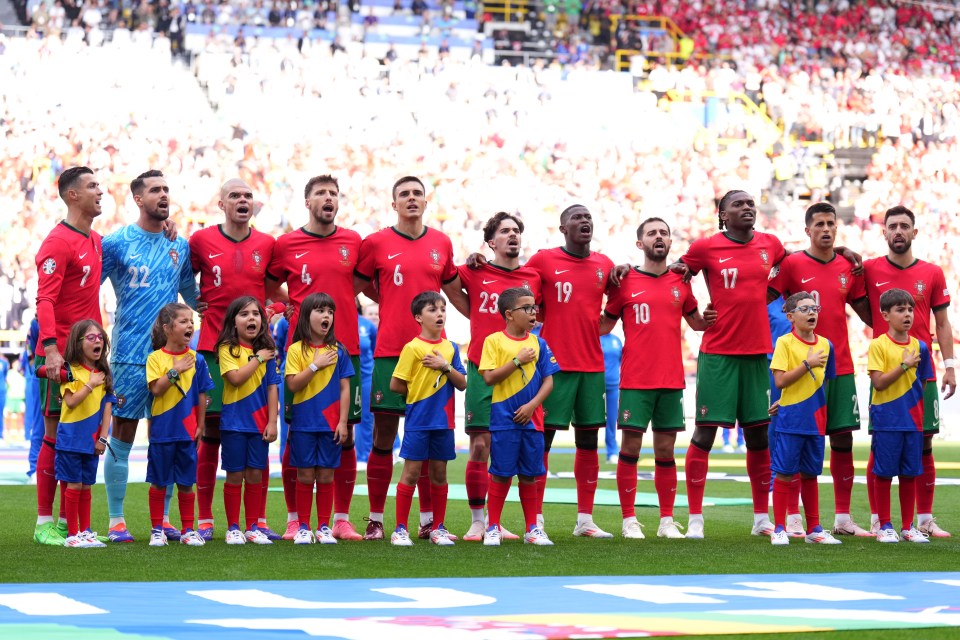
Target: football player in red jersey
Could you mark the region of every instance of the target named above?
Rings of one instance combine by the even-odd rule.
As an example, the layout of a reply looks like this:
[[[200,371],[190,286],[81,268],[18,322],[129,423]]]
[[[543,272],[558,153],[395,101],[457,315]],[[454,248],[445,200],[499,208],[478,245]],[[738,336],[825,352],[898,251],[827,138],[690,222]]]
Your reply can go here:
[[[826,385],[827,408],[827,434],[830,439],[830,468],[835,494],[835,513],[834,534],[870,537],[871,533],[858,526],[849,515],[854,476],[853,453],[853,432],[860,428],[860,417],[853,362],[848,339],[846,305],[850,306],[867,325],[872,321],[862,275],[853,275],[854,266],[835,252],[837,229],[836,209],[830,203],[822,202],[810,206],[805,212],[805,232],[810,240],[808,249],[786,256],[770,284],[772,300],[781,294],[785,299],[796,292],[809,291],[820,308],[817,333],[829,339],[835,350],[837,377]],[[799,518],[798,492],[794,493],[788,506],[787,532],[798,538],[806,533]]]
[[[539,304],[541,296],[539,274],[529,267],[520,265],[521,238],[525,226],[518,216],[499,211],[487,221],[483,227],[484,241],[494,252],[494,258],[475,269],[464,265],[458,267],[461,283],[468,300],[467,307],[470,324],[470,343],[467,355],[467,384],[465,406],[465,428],[470,440],[469,459],[466,466],[465,479],[468,501],[472,517],[472,525],[463,540],[482,541],[485,530],[484,513],[489,477],[487,467],[490,450],[490,416],[493,388],[486,385],[478,369],[485,337],[503,329],[503,319],[498,310],[499,296],[507,289],[521,286],[530,290]],[[501,526],[501,537],[514,540],[518,537]]]
[[[559,229],[565,238],[564,246],[539,251],[526,264],[540,274],[543,291],[541,310],[543,322],[541,336],[549,343],[562,370],[554,376],[554,391],[543,405],[545,433],[545,466],[556,431],[568,429],[571,422],[575,430],[576,453],[574,470],[577,487],[578,515],[573,535],[607,539],[613,535],[597,527],[592,516],[599,469],[598,449],[598,430],[606,427],[605,405],[602,400],[605,390],[603,354],[600,343],[598,318],[605,295],[613,288],[610,276],[614,268],[613,262],[604,255],[590,250],[594,227],[591,213],[584,205],[574,204],[561,212]]]
[[[618,427],[623,435],[617,469],[617,483],[623,518],[622,533],[625,538],[644,539],[635,511],[637,468],[644,431],[652,421],[655,468],[654,482],[661,511],[657,537],[683,538],[673,517],[677,478],[674,450],[677,433],[685,429],[683,406],[684,373],[681,349],[681,317],[695,330],[703,331],[717,319],[710,305],[701,315],[691,288],[679,275],[668,270],[666,260],[672,243],[669,226],[664,220],[654,217],[643,221],[637,229],[637,246],[644,253],[644,262],[622,278],[620,287],[611,293],[601,319],[600,333],[608,334],[622,317],[626,342],[622,357]]]
[[[39,379],[41,405],[44,417],[45,434],[37,463],[37,487],[38,515],[34,538],[38,543],[62,546],[66,535],[59,531],[51,513],[57,486],[54,472],[56,437],[61,405],[59,385],[61,381],[61,368],[65,366],[63,355],[71,326],[78,321],[88,319],[102,323],[99,300],[102,259],[101,236],[92,229],[93,220],[100,215],[102,191],[94,171],[86,167],[72,167],[62,172],[58,179],[59,196],[67,204],[67,216],[45,238],[36,257],[38,279],[37,312],[43,356],[37,356],[36,367],[45,366],[46,376]]]
[[[934,318],[934,329],[943,362],[944,372],[940,388],[946,400],[955,394],[956,386],[953,333],[948,311],[950,297],[942,268],[914,257],[911,244],[917,234],[915,214],[905,206],[895,206],[885,211],[884,234],[889,249],[887,256],[875,258],[864,263],[867,293],[870,302],[874,336],[883,335],[889,327],[880,313],[879,302],[881,294],[894,287],[908,291],[914,298],[914,322],[910,329],[910,335],[925,343],[933,354],[933,337],[930,324],[931,312]],[[924,441],[922,453],[923,474],[916,484],[917,502],[917,529],[922,533],[936,537],[949,537],[949,533],[940,528],[932,515],[936,474],[933,452],[933,436],[939,432],[939,396],[934,375],[933,384],[924,384]],[[872,524],[877,512],[873,495],[872,455],[868,469],[868,494],[871,498]]]
[[[703,272],[717,316],[716,323],[705,330],[698,360],[695,430],[686,454],[685,469],[689,505],[688,538],[704,538],[702,504],[710,451],[718,428],[734,428],[738,422],[743,429],[747,453],[747,470],[750,478],[754,508],[753,535],[768,536],[774,529],[768,514],[769,493],[771,473],[767,431],[770,388],[767,355],[773,350],[766,311],[767,287],[771,271],[786,255],[782,243],[774,235],[754,231],[757,210],[754,198],[744,191],[736,190],[723,195],[718,206],[720,233],[695,241],[681,259],[680,271]]]
[[[360,371],[360,345],[355,295],[368,284],[361,281],[356,291],[354,272],[358,261],[361,238],[355,231],[338,226],[335,219],[339,210],[339,184],[335,176],[321,175],[310,178],[304,189],[305,205],[309,212],[309,218],[305,226],[279,237],[267,275],[272,280],[286,284],[293,312],[289,326],[297,326],[301,304],[310,293],[321,292],[329,294],[336,304],[335,319],[338,339],[350,356],[356,373]],[[360,373],[350,378],[351,407],[348,412],[349,437],[341,443],[340,465],[334,471],[334,520],[332,531],[334,539],[359,540],[363,537],[356,532],[349,520],[349,511],[356,479],[357,465],[352,427],[361,419]],[[288,511],[288,521],[284,539],[294,539],[299,525],[296,500],[297,469],[289,466],[289,448],[282,452],[284,493]],[[287,399],[283,405],[288,411],[292,404],[293,394],[285,387],[283,391]],[[286,350],[292,341],[293,332],[289,331],[287,345],[278,345]]]
[[[225,312],[232,301],[244,295],[252,295],[262,304],[276,292],[276,282],[265,277],[275,246],[275,238],[250,227],[256,208],[252,190],[242,179],[230,179],[220,187],[218,206],[224,213],[224,223],[197,231],[190,239],[190,257],[194,272],[200,274],[200,296],[198,300],[198,311],[202,300],[203,314],[197,352],[205,358],[215,387],[209,394],[204,432],[198,452],[197,490],[198,502],[198,532],[206,541],[213,538],[213,519],[212,506],[220,442],[219,422],[222,405],[223,384],[217,359],[216,341],[223,324]],[[257,527],[272,539],[279,539],[262,520]],[[263,481],[263,491],[267,491],[268,481]],[[263,476],[269,478],[269,468]]]
[[[453,259],[452,243],[446,235],[424,224],[423,217],[427,204],[425,186],[419,178],[406,176],[397,180],[392,189],[392,206],[397,214],[397,223],[363,238],[355,274],[359,280],[358,287],[373,287],[379,300],[382,321],[378,330],[372,386],[371,408],[374,415],[373,447],[368,462],[367,473],[370,514],[365,539],[378,540],[383,538],[383,510],[393,471],[392,447],[398,430],[400,416],[404,415],[406,404],[403,396],[390,390],[390,382],[402,347],[421,332],[420,326],[409,312],[412,299],[424,291],[443,291],[451,301],[462,299],[461,285]],[[430,483],[426,471],[429,465],[424,464],[418,488],[421,512],[420,537],[429,537],[432,514],[429,501]]]

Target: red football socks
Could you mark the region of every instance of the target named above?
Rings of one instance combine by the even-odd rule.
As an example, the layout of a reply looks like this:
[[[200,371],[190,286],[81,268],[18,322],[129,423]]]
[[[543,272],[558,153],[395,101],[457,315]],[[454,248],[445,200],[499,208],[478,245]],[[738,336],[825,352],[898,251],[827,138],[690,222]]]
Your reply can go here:
[[[616,480],[622,514],[622,518],[635,517],[636,513],[635,506],[637,483],[637,467],[638,457],[628,457],[621,453],[618,462],[616,472]]]
[[[349,513],[352,501],[357,475],[357,459],[355,446],[347,449],[342,449],[340,459],[340,466],[334,471],[333,490],[333,508],[335,513]]]
[[[575,454],[574,471],[576,484],[578,513],[592,514],[596,492],[599,469],[598,453],[596,449],[578,449]]]

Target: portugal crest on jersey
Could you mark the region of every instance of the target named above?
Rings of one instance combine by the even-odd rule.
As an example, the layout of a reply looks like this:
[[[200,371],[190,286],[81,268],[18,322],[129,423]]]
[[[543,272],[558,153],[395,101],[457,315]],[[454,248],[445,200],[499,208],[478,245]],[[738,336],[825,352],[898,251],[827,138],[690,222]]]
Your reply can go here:
[[[921,280],[915,283],[915,288],[917,295],[918,300],[922,299],[926,290],[926,283]]]
[[[764,265],[770,264],[769,263],[769,256],[766,250],[762,248],[759,252],[759,256]]]
[[[374,394],[373,398],[374,398],[374,403],[379,404],[382,402],[384,395],[381,390],[377,390]]]
[[[597,268],[595,272],[597,279],[597,286],[602,289],[604,280],[604,274],[603,269]]]
[[[671,288],[671,292],[672,302],[675,306],[680,304],[680,290],[675,286]]]
[[[838,275],[839,284],[840,282],[840,287],[842,291],[846,291],[849,283],[849,279],[846,273],[842,273]]]
[[[117,402],[117,408],[121,408],[125,405],[126,401],[126,399],[124,395],[120,394],[116,394]]]
[[[338,252],[341,257],[341,264],[348,264],[349,256],[350,256],[350,252],[349,248],[344,245],[340,245],[338,248]]]
[[[262,257],[258,249],[252,252],[252,257],[256,271],[262,271]]]
[[[466,416],[466,421],[468,424],[472,423],[474,415],[473,412],[467,412],[465,418]]]
[[[630,418],[632,414],[629,410],[624,410],[622,413],[622,418],[621,418],[623,422],[627,422]]]
[[[56,270],[57,265],[56,261],[52,258],[47,258],[43,263],[41,267],[42,272],[47,275],[53,274]]]
[[[174,267],[178,267],[179,263],[179,254],[175,249],[171,249],[168,253],[173,263]]]
[[[708,409],[706,405],[702,405],[699,410],[701,417],[705,417],[708,413]]]

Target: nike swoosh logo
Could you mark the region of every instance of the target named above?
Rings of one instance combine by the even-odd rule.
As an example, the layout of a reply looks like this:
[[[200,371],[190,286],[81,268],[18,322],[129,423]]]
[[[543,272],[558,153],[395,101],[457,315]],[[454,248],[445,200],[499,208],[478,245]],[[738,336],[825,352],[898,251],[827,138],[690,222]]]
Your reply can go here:
[[[936,483],[934,482],[930,483],[925,483],[925,486],[931,487],[929,486],[935,486]]]
[[[632,298],[642,294],[646,292],[644,291],[640,291],[642,292],[633,293],[631,296]]]
[[[847,477],[843,477],[843,481],[846,482],[854,479],[854,476],[851,476]]]
[[[213,259],[222,255],[223,255],[222,253],[212,254],[212,253],[208,255],[208,259]]]
[[[597,482],[597,480],[587,480],[587,484],[596,484]]]
[[[402,252],[395,254],[388,254],[388,259],[391,260],[402,254]]]
[[[88,254],[86,253],[82,253],[84,254],[79,254],[79,259],[83,259]]]
[[[801,280],[801,283],[804,284],[816,278],[814,277],[810,277],[812,278],[805,278]]]
[[[130,255],[129,258],[130,260],[134,260],[139,258],[142,255],[140,254],[136,254],[134,255]]]
[[[729,258],[718,259],[721,264],[732,259],[732,257],[727,257]]]
[[[560,275],[560,274],[568,272],[570,270],[555,270],[555,275]]]
[[[483,279],[482,284],[485,285],[497,282],[497,280],[492,280],[488,281]]]
[[[627,493],[632,493],[636,491],[636,488],[629,488],[624,490]]]
[[[690,478],[689,481],[692,484],[704,484],[705,482],[705,478],[703,479],[698,479]]]
[[[295,259],[299,259],[303,256],[308,254],[310,252],[308,251],[306,252],[295,254]]]
[[[874,286],[879,287],[887,284],[891,281],[886,281],[884,282],[876,282]]]

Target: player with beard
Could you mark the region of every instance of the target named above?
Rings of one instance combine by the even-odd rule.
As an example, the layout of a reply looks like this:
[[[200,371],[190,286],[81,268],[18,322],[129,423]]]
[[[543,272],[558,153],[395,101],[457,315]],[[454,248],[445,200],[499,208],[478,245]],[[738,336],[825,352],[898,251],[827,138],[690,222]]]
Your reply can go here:
[[[41,405],[44,418],[44,436],[37,462],[37,485],[38,515],[34,538],[38,543],[63,546],[66,536],[65,522],[62,531],[53,520],[52,507],[56,495],[55,452],[61,405],[59,390],[61,371],[66,365],[63,358],[69,333],[74,323],[87,319],[101,321],[99,298],[102,257],[101,236],[92,229],[93,220],[101,214],[100,200],[103,194],[94,172],[86,167],[72,167],[62,172],[58,179],[59,196],[67,206],[67,216],[44,238],[35,260],[38,275],[37,316],[40,329],[39,341],[44,352],[35,359],[36,368],[45,367],[43,375],[38,372]]]
[[[489,481],[487,466],[490,453],[490,416],[492,397],[492,387],[486,385],[479,369],[485,337],[503,330],[503,318],[498,309],[499,296],[507,289],[521,287],[530,290],[539,303],[541,295],[539,274],[529,267],[520,265],[521,238],[524,228],[523,222],[517,216],[504,212],[498,212],[487,221],[483,227],[484,241],[494,252],[494,258],[475,269],[465,265],[458,267],[462,287],[467,296],[471,336],[467,356],[467,384],[465,406],[465,428],[470,440],[469,457],[466,467],[465,483],[472,520],[471,527],[464,537],[465,541],[481,541],[485,532],[484,511]],[[501,536],[507,540],[519,537],[500,526]]]
[[[359,280],[356,291],[354,277],[361,241],[359,233],[336,225],[340,194],[338,180],[329,174],[310,178],[304,189],[305,205],[310,215],[307,225],[279,237],[266,277],[278,283],[286,283],[293,314],[289,325],[296,328],[302,302],[310,293],[323,292],[331,296],[336,305],[335,318],[337,338],[350,356],[354,371],[360,372],[360,343],[355,295],[368,284]],[[335,539],[352,540],[362,539],[348,519],[357,473],[357,455],[354,443],[354,427],[361,419],[361,385],[360,374],[349,378],[351,406],[348,412],[349,437],[339,443],[341,447],[340,464],[334,471],[334,519],[332,534]],[[299,526],[299,518],[296,507],[297,468],[289,466],[289,448],[282,451],[283,484],[288,513],[288,521],[284,539],[293,539]],[[285,408],[292,407],[293,394],[284,384]],[[286,350],[292,342],[294,331],[288,331]]]
[[[178,293],[189,306],[196,307],[196,286],[190,261],[188,241],[180,237],[170,240],[164,235],[164,224],[169,216],[169,187],[161,171],[151,170],[138,175],[131,183],[130,189],[139,211],[138,220],[103,239],[103,266],[101,282],[110,279],[118,299],[112,340],[111,367],[114,377],[117,402],[114,408],[110,446],[113,453],[105,458],[104,476],[109,516],[109,541],[118,543],[133,542],[124,519],[124,503],[129,473],[128,460],[140,420],[147,417],[152,398],[146,383],[146,360],[151,350],[151,329],[161,309],[168,303],[176,302]],[[179,529],[165,526],[167,538],[179,540]]]
[[[897,288],[908,291],[914,299],[914,320],[908,334],[918,339],[933,353],[930,317],[932,311],[937,341],[943,361],[944,372],[940,389],[946,400],[955,394],[956,386],[953,333],[948,313],[950,298],[943,271],[940,267],[914,257],[911,244],[917,234],[914,212],[903,206],[895,206],[886,211],[884,219],[884,234],[889,250],[887,256],[875,258],[864,263],[867,293],[871,307],[873,335],[880,336],[887,332],[888,326],[880,311],[880,296],[886,291]],[[922,452],[923,473],[916,485],[917,509],[917,529],[922,533],[935,537],[950,537],[949,533],[940,528],[932,514],[936,479],[936,470],[933,452],[933,436],[939,432],[939,399],[934,366],[933,375],[924,386],[924,440]],[[872,455],[868,467],[868,494],[871,504],[873,530],[877,512],[874,494],[873,460]]]
[[[598,431],[606,426],[605,406],[602,400],[605,389],[603,352],[600,346],[598,317],[605,295],[613,292],[610,277],[615,265],[607,256],[590,250],[593,232],[592,214],[584,205],[573,204],[561,212],[559,229],[566,239],[563,246],[539,251],[525,265],[539,273],[543,292],[541,311],[543,322],[541,335],[550,346],[562,370],[553,376],[555,389],[543,404],[545,433],[545,468],[556,431],[574,427],[576,448],[574,471],[577,488],[578,516],[573,536],[608,538],[613,536],[595,525],[592,514],[599,470],[598,447]]]
[[[698,357],[695,430],[685,459],[686,481],[689,506],[688,538],[704,538],[702,505],[710,453],[718,428],[735,428],[738,422],[742,428],[747,449],[746,462],[751,485],[754,509],[753,535],[768,536],[774,529],[768,514],[771,472],[767,428],[769,421],[769,380],[767,354],[773,350],[766,311],[768,282],[771,271],[787,255],[777,236],[754,231],[757,210],[754,198],[744,191],[736,190],[723,195],[718,205],[719,233],[693,242],[674,270],[696,274],[702,271],[718,318],[704,333]]]
[[[652,421],[655,467],[654,484],[658,495],[660,518],[657,537],[683,538],[673,517],[677,478],[674,450],[677,433],[684,430],[683,391],[685,384],[681,348],[681,317],[695,330],[704,331],[716,320],[716,314],[709,305],[701,316],[691,288],[679,275],[669,271],[666,261],[672,242],[668,223],[654,216],[642,222],[637,230],[637,247],[643,251],[644,261],[642,267],[634,267],[621,281],[620,287],[611,293],[601,320],[600,333],[607,334],[614,328],[618,319],[622,319],[626,342],[622,358],[618,428],[623,435],[616,475],[623,519],[622,533],[625,538],[644,539],[635,511],[637,468],[644,432]]]
[[[830,440],[830,468],[835,496],[835,513],[834,534],[871,537],[870,533],[857,525],[849,516],[854,474],[853,453],[853,432],[860,428],[860,418],[852,357],[849,345],[846,308],[848,304],[866,324],[870,325],[871,317],[863,277],[853,274],[853,265],[836,254],[837,217],[835,208],[830,203],[822,202],[810,206],[805,212],[805,232],[811,241],[808,249],[788,256],[779,265],[778,273],[770,283],[770,299],[782,295],[785,299],[800,291],[808,291],[821,308],[816,331],[831,342],[835,351],[837,377],[826,384],[827,412],[826,432]],[[788,504],[787,533],[795,537],[801,537],[806,534],[798,515],[798,487]]]
[[[363,238],[355,274],[360,281],[357,286],[374,287],[379,300],[381,316],[387,320],[380,324],[374,356],[371,406],[374,417],[373,443],[367,466],[367,474],[370,515],[364,538],[368,540],[383,539],[383,510],[393,471],[393,444],[398,431],[399,421],[407,407],[405,397],[391,390],[390,383],[404,345],[421,333],[421,328],[409,311],[411,303],[417,295],[427,291],[443,291],[451,301],[462,296],[460,280],[453,259],[452,243],[446,235],[424,224],[423,217],[427,204],[424,184],[418,177],[406,176],[396,181],[392,189],[392,207],[397,215],[397,223]],[[417,487],[421,512],[419,538],[429,538],[433,519],[430,499],[431,485],[428,475],[429,464],[424,463]]]
[[[266,277],[267,268],[272,258],[275,245],[274,238],[251,227],[255,206],[252,190],[242,179],[230,179],[220,189],[218,205],[226,217],[222,224],[205,228],[193,234],[189,241],[192,270],[200,275],[200,298],[205,308],[196,352],[205,358],[215,387],[208,395],[209,401],[203,435],[198,452],[197,486],[198,504],[198,532],[207,542],[214,536],[212,507],[220,443],[220,417],[222,406],[223,383],[217,358],[216,343],[223,325],[225,312],[232,301],[244,295],[254,296],[261,305],[276,291],[276,282]],[[257,528],[272,540],[280,538],[261,521]],[[263,492],[268,490],[269,467],[263,473]]]

